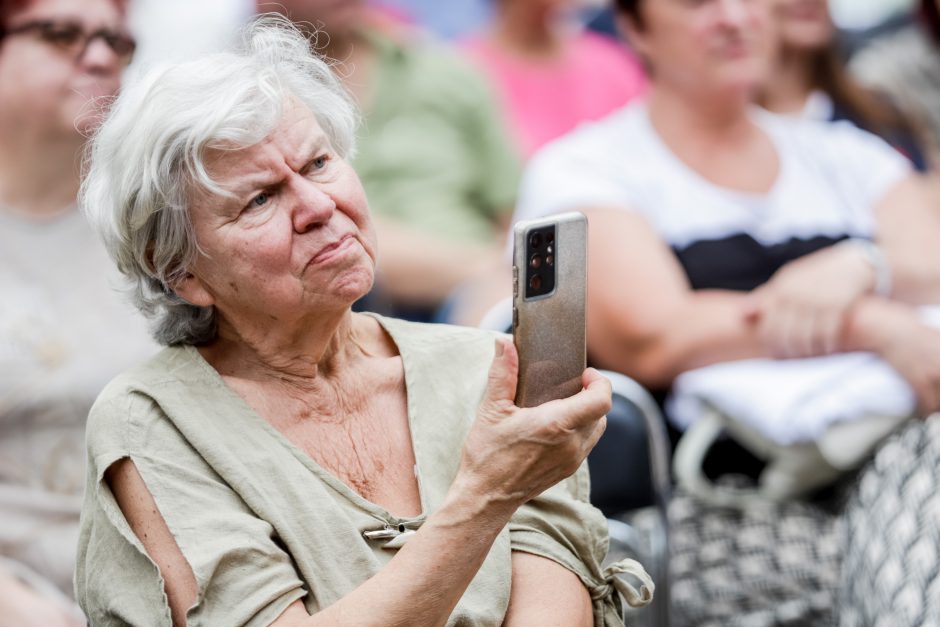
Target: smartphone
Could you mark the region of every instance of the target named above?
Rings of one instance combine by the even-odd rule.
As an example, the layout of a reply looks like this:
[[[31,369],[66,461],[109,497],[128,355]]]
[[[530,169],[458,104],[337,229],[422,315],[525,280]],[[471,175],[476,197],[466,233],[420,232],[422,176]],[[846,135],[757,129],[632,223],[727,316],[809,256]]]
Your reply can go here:
[[[515,402],[520,407],[530,407],[555,399],[569,397],[581,390],[581,376],[586,366],[586,285],[587,221],[583,213],[571,212],[536,220],[519,222],[514,226],[513,279],[513,337],[519,356],[519,376]]]

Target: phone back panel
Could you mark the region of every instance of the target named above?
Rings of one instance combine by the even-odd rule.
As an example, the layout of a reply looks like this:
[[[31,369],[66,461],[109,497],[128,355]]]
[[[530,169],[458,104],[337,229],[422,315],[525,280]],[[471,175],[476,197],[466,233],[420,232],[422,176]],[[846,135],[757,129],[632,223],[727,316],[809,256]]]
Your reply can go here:
[[[586,364],[585,327],[586,285],[586,247],[587,225],[585,217],[579,213],[566,213],[535,221],[521,222],[514,227],[513,300],[513,335],[520,359],[516,404],[521,407],[531,407],[553,399],[569,397],[581,390],[581,376]],[[531,259],[526,244],[532,229],[555,223],[555,286],[550,293],[526,300],[526,268]]]

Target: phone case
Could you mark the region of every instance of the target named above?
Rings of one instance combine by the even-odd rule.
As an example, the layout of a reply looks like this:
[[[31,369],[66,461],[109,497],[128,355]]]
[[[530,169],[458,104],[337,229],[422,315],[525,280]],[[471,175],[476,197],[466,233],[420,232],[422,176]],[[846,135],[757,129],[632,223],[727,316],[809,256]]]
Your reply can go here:
[[[514,227],[513,298],[513,337],[519,356],[519,374],[516,402],[519,407],[531,407],[553,399],[569,397],[581,390],[581,376],[586,364],[585,326],[586,286],[587,220],[581,213],[565,213],[542,219],[517,223]],[[548,275],[543,271],[549,264],[554,268],[554,282],[548,292]],[[553,247],[546,242],[550,228],[554,228]],[[540,273],[539,289],[532,288],[535,282],[532,277]],[[540,262],[534,258],[537,254],[543,256]],[[538,239],[539,246],[534,248],[534,239]]]

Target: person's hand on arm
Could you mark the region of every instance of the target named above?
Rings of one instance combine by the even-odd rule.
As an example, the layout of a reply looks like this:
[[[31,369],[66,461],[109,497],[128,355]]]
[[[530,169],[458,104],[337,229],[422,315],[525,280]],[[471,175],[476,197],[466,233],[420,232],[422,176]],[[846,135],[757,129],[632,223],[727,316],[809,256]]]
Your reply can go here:
[[[807,357],[830,354],[838,351],[848,313],[864,296],[873,292],[877,282],[877,271],[859,243],[846,242],[831,246],[799,258],[786,264],[775,273],[768,282],[751,292],[741,313],[749,323],[755,326],[765,351],[772,358],[785,358]]]
[[[510,340],[499,339],[487,387],[476,421],[467,436],[458,473],[443,503],[398,552],[385,568],[339,601],[310,617],[301,601],[296,601],[272,624],[277,625],[443,625],[490,551],[490,546],[519,506],[576,471],[602,433],[611,401],[610,383],[591,368],[583,372],[583,391],[569,398],[550,402],[535,408],[520,409],[513,404],[519,359]],[[196,580],[132,461],[124,460],[107,477],[121,510],[162,574],[175,625],[184,625],[186,612],[196,598]]]
[[[922,181],[912,176],[895,185],[878,204],[875,211],[877,230],[878,259],[874,259],[860,245],[840,244],[821,250],[786,264],[764,285],[753,292],[744,312],[747,319],[757,326],[762,341],[770,355],[781,358],[823,355],[837,351],[849,313],[862,297],[876,293],[881,273],[886,273],[890,281],[890,292],[879,295],[913,304],[940,302],[940,212],[930,207],[931,197]]]

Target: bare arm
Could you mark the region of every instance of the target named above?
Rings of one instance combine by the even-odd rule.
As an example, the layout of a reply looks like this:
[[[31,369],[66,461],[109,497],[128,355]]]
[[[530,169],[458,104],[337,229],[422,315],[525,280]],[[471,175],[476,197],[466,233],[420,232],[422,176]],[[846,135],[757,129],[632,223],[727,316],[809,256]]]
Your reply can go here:
[[[487,275],[502,264],[502,240],[495,230],[492,243],[453,241],[391,221],[375,218],[381,244],[378,266],[378,278],[382,291],[395,300],[419,306],[439,304],[459,286],[467,282]]]
[[[780,357],[776,343],[763,337],[761,325],[751,320],[751,295],[717,290],[692,291],[676,258],[641,216],[622,210],[588,210],[591,238],[589,276],[589,350],[602,365],[627,373],[650,387],[664,387],[685,370],[730,360],[759,357]],[[834,352],[869,350],[881,354],[913,384],[925,407],[933,407],[931,388],[933,377],[928,363],[914,358],[912,352],[934,344],[921,336],[933,337],[908,305],[866,295],[851,303],[844,324],[840,321]],[[820,253],[812,263],[817,268],[831,262],[841,265],[842,261]],[[784,322],[790,338],[794,324]],[[813,275],[813,267],[799,270]]]
[[[912,304],[940,303],[940,197],[927,181],[917,176],[912,176],[895,186],[879,204],[875,214],[878,231],[878,241],[891,268],[893,285],[892,298]]]
[[[643,384],[653,387],[665,387],[682,371],[718,362],[763,355],[757,331],[743,318],[746,294],[714,290],[693,291],[673,253],[640,215],[628,211],[597,209],[584,211],[589,220],[588,317],[588,347],[593,357],[600,365],[631,375]]]
[[[591,627],[594,623],[591,598],[588,592],[576,575],[555,562],[542,557],[522,552],[514,552],[512,559],[512,587],[509,606],[502,627],[525,627],[531,625],[550,627]]]
[[[291,605],[274,625],[439,625],[445,622],[482,563],[497,535],[520,505],[575,471],[604,430],[604,415],[610,406],[610,384],[593,370],[584,372],[584,390],[576,396],[530,409],[518,409],[513,404],[518,359],[511,342],[500,340],[486,395],[464,448],[460,470],[445,500],[385,568],[342,599],[311,617],[299,601]],[[162,572],[175,625],[185,625],[185,614],[196,596],[195,577],[132,462],[125,462],[108,475],[111,486],[126,519]]]

